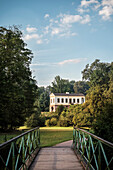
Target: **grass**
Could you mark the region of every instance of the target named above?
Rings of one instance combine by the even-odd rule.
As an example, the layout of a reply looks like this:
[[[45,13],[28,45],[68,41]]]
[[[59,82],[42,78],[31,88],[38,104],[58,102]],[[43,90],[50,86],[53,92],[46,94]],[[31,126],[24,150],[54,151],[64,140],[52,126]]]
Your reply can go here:
[[[52,146],[65,141],[71,140],[73,136],[72,137],[73,133],[73,128],[71,127],[41,127],[40,130],[40,135],[41,147],[43,147]],[[0,144],[6,141],[11,139],[16,136],[17,136],[25,131],[29,129],[30,128],[28,128],[24,126],[19,128],[18,127],[18,131],[15,131],[7,133],[0,133]]]
[[[44,128],[46,127],[40,129],[40,135],[41,147],[53,146],[57,144],[65,141],[72,140],[73,136],[73,128],[71,127],[51,127],[47,128],[49,127]]]
[[[19,135],[23,132],[21,131],[14,132],[16,131],[12,132],[6,133],[0,133],[0,144],[1,144]]]

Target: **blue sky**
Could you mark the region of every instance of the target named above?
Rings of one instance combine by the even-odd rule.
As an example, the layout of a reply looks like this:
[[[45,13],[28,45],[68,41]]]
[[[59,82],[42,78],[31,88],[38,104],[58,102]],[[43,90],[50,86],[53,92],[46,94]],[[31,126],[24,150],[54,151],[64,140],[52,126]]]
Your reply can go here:
[[[103,62],[109,62],[113,61],[113,0],[50,0],[0,0],[0,25],[6,27],[10,25],[20,25],[23,33],[23,40],[27,43],[27,47],[33,51],[34,57],[30,66],[34,76],[39,86],[44,86],[51,85],[51,83],[58,74],[61,78],[78,81],[78,80],[82,80],[82,76],[81,72],[85,67],[87,63],[91,64],[95,59],[99,59]]]

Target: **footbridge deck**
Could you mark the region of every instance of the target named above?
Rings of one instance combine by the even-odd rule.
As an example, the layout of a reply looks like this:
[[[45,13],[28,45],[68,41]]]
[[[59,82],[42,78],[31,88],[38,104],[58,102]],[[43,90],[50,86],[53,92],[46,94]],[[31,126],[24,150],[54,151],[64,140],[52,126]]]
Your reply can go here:
[[[76,156],[74,152],[71,148],[73,140],[70,141],[64,142],[57,145],[53,147],[49,147],[43,148],[41,150],[35,159],[30,168],[30,170],[37,170],[35,169],[42,170],[83,170],[83,168],[80,162]]]

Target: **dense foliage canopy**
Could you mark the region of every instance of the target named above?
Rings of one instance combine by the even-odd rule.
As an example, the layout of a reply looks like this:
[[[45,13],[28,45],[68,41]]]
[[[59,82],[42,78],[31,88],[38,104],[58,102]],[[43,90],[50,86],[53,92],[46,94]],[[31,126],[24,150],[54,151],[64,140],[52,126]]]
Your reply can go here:
[[[33,107],[35,99],[37,94],[36,91],[37,89],[36,82],[32,77],[32,75],[29,66],[31,62],[33,55],[32,57],[32,53],[28,48],[27,50],[26,45],[23,40],[21,31],[15,26],[8,29],[1,27],[0,28],[0,126],[3,128],[11,128],[22,125],[24,122],[27,116],[29,116],[32,114],[34,107]]]

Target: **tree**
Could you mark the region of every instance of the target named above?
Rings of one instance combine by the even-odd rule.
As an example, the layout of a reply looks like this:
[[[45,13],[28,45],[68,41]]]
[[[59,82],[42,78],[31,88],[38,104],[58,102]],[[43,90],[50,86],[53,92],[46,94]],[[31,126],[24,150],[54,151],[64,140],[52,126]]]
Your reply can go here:
[[[89,85],[91,86],[100,85],[106,84],[107,86],[110,79],[109,78],[110,67],[111,67],[109,63],[103,63],[99,61],[101,60],[96,59],[91,65],[90,67],[88,63],[86,66],[86,67],[82,72],[83,77],[82,75],[83,80],[89,81]]]
[[[74,83],[74,89],[75,93],[84,93],[82,94],[86,95],[86,93],[89,88],[88,82],[82,81],[78,81]]]
[[[113,121],[113,63],[102,63],[98,60],[94,60],[96,61],[92,63],[91,66],[87,65],[85,69],[83,71],[83,79],[89,81],[90,88],[86,96],[86,101],[84,105],[85,106],[83,112],[88,114],[89,116],[89,118],[92,123],[92,127],[94,130],[95,134],[103,138],[112,142],[113,142],[113,131],[112,127]]]
[[[56,113],[60,116],[61,112],[63,111],[65,107],[63,105],[59,105],[56,109]]]
[[[36,83],[36,82],[32,77],[32,75],[29,66],[31,62],[33,56],[31,50],[27,49],[25,44],[22,38],[22,34],[20,30],[15,26],[8,29],[1,27],[0,28],[0,80],[0,125],[4,128],[8,128],[8,126],[11,128],[18,126],[23,124],[27,116],[32,114],[33,106],[35,99],[37,94],[35,93],[37,88]]]
[[[49,96],[50,93],[47,86],[47,88],[42,87],[38,87],[38,97],[37,102],[39,107],[42,113],[43,112],[48,112],[49,110],[49,101],[50,103],[49,99],[50,101]]]
[[[93,125],[94,130],[95,134],[101,137],[106,140],[111,141],[109,142],[113,142],[113,103],[106,103],[106,104],[101,113],[101,115],[98,115],[94,124]]]
[[[54,93],[62,93],[71,92],[69,93],[74,92],[73,86],[75,81],[70,81],[69,83],[69,80],[66,80],[59,77],[61,76],[56,76],[54,81],[52,83],[52,87],[50,89],[51,92]]]

